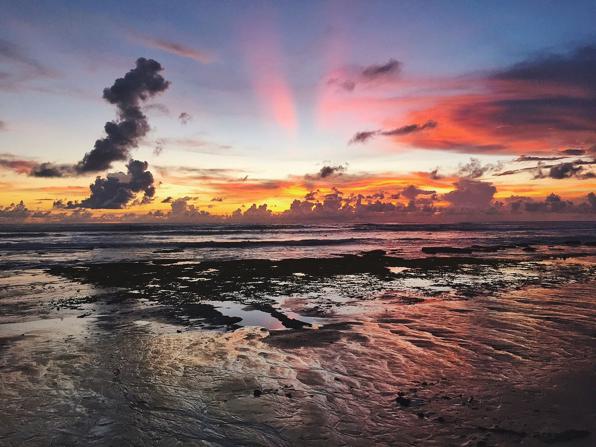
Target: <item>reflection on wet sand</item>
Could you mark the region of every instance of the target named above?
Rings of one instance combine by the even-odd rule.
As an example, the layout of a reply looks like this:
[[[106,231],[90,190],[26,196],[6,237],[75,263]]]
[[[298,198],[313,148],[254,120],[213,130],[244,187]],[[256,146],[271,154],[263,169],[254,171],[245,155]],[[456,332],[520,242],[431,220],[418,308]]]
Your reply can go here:
[[[0,303],[0,446],[92,445],[325,446],[420,445],[594,445],[596,314],[594,296],[596,273],[592,244],[559,243],[560,251],[546,245],[527,251],[523,245],[504,244],[496,248],[486,244],[455,250],[438,247],[421,256],[406,257],[381,250],[314,257],[234,259],[163,258],[100,262],[55,263],[47,267],[12,267],[1,270]]]

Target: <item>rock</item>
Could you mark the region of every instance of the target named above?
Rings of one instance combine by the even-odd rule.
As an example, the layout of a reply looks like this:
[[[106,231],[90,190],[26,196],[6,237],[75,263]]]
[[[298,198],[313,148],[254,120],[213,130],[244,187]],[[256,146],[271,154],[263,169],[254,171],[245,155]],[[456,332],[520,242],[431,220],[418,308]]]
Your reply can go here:
[[[396,403],[403,407],[409,407],[411,403],[411,399],[408,398],[403,396],[404,395],[398,395],[398,397],[396,399]]]
[[[581,430],[570,429],[559,432],[541,433],[535,436],[547,444],[561,443],[572,441],[585,438],[590,436],[591,432],[587,430]]]

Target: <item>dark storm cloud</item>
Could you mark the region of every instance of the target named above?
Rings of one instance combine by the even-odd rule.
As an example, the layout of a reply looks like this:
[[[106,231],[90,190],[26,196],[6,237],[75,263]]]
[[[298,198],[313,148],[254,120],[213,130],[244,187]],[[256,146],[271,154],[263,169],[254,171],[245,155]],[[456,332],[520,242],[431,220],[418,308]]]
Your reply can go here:
[[[108,174],[105,178],[97,177],[94,183],[90,185],[91,196],[79,202],[69,204],[71,208],[114,209],[118,209],[125,208],[130,202],[134,200],[139,192],[144,193],[141,203],[147,203],[151,201],[155,194],[154,178],[151,172],[147,170],[148,166],[147,162],[136,160],[130,160],[127,166],[127,175],[121,172]]]
[[[355,134],[349,142],[350,144],[359,143],[365,143],[372,138],[378,136],[402,136],[419,132],[428,129],[433,129],[437,127],[437,121],[429,120],[422,124],[411,124],[396,128],[386,130],[362,131]]]

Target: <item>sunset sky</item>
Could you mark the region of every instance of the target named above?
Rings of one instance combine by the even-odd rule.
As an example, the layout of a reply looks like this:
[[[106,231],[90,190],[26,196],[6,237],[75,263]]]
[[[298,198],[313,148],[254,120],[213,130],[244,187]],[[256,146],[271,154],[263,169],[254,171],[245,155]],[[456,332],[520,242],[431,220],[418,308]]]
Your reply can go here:
[[[596,27],[596,1],[542,1],[457,1],[294,1],[260,2],[220,1],[139,2],[0,1],[0,222],[92,221],[147,221],[288,220],[378,221],[596,218]]]

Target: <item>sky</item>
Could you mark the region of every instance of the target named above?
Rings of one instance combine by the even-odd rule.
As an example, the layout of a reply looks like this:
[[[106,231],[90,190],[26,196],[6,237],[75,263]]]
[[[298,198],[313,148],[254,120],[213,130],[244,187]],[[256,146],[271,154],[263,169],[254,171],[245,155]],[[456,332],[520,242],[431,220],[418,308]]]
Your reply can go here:
[[[0,222],[138,221],[223,222],[379,221],[384,222],[493,220],[593,219],[596,215],[596,28],[596,1],[302,1],[176,1],[101,1],[1,1],[0,25]]]

